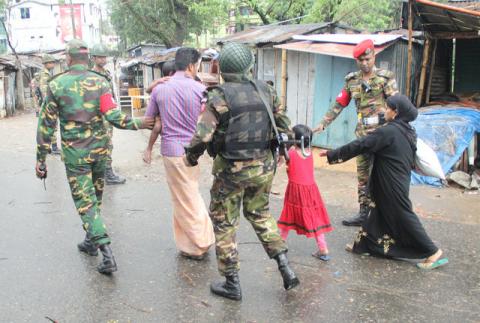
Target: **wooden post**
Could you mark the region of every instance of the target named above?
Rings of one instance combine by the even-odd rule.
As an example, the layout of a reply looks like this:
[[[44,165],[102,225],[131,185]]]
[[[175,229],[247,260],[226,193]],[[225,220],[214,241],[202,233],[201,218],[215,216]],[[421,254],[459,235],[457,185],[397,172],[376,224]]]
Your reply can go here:
[[[282,49],[282,57],[281,74],[282,72],[281,79],[282,79],[281,84],[281,101],[283,106],[285,107],[286,105],[286,100],[287,80],[287,51],[286,49]]]
[[[407,68],[406,93],[406,97],[410,97],[411,87],[412,62],[412,50],[413,42],[412,44],[413,32],[413,13],[412,15],[413,7],[413,0],[409,0],[408,3],[408,47]]]
[[[429,77],[427,86],[425,102],[428,103],[430,102],[430,97],[431,87],[433,79],[434,69],[436,61],[437,40],[438,39],[435,39],[432,53],[432,57],[430,65]]]
[[[430,47],[430,40],[431,39],[427,38],[424,45],[423,56],[422,62],[420,79],[419,86],[419,90],[417,95],[416,106],[419,107],[422,103],[423,96],[425,85],[426,71],[428,62]]]

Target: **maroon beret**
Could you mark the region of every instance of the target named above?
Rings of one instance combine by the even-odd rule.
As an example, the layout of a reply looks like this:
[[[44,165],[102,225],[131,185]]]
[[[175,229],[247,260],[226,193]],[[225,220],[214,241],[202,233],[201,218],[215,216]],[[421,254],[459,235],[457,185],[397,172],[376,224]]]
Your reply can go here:
[[[353,52],[353,56],[356,60],[357,59],[362,55],[367,54],[374,51],[374,44],[372,40],[371,39],[367,39],[365,40],[364,40],[355,46]]]

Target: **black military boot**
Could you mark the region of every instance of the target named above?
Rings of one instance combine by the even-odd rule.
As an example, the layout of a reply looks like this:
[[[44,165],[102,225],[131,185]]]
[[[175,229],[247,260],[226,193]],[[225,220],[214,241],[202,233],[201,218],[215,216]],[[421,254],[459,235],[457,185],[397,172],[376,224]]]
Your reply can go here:
[[[363,223],[367,218],[370,210],[369,206],[364,205],[360,205],[360,209],[358,214],[354,217],[348,220],[344,220],[343,219],[342,224],[346,226],[361,226]]]
[[[126,182],[126,178],[116,175],[113,170],[111,166],[107,166],[105,173],[105,183],[108,185],[112,185],[123,184]]]
[[[58,148],[57,144],[55,143],[51,145],[51,154],[55,155],[59,155],[60,154],[60,150]]]
[[[117,266],[109,244],[104,244],[99,247],[100,251],[102,252],[103,258],[102,263],[99,264],[97,268],[98,272],[108,275],[116,271],[117,271]]]
[[[233,273],[235,274],[225,276],[226,280],[225,282],[217,282],[211,283],[211,287],[210,285],[211,292],[217,295],[234,300],[241,300],[242,298],[241,289],[239,281],[239,277],[237,273]]]
[[[97,256],[98,254],[98,249],[88,236],[87,234],[85,238],[86,239],[77,245],[79,251],[80,251],[89,255],[90,256]]]
[[[295,287],[300,284],[299,280],[289,265],[288,259],[285,252],[282,252],[274,258],[277,261],[279,270],[282,276],[284,284],[284,288],[287,290],[291,289]]]

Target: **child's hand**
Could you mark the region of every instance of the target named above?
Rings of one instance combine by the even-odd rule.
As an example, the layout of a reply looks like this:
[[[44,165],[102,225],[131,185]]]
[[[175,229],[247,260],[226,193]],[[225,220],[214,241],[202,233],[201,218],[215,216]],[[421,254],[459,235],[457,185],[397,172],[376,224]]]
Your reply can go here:
[[[320,150],[319,155],[321,157],[326,157],[327,155],[328,150],[322,150],[324,149]]]

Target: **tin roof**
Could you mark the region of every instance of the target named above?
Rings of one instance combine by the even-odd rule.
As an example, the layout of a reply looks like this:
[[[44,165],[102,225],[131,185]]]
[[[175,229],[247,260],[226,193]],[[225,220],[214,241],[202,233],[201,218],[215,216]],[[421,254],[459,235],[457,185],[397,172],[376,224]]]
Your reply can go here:
[[[20,62],[24,69],[25,68],[34,68],[39,69],[43,68],[43,66],[40,61],[40,58],[36,60],[36,59],[27,56],[19,55]],[[16,70],[17,69],[16,64],[16,58],[14,55],[6,54],[0,56],[0,65],[8,66],[9,67]]]
[[[317,35],[294,35],[292,38],[296,40],[310,41],[328,43],[354,44],[355,45],[366,39],[371,39],[374,43],[375,46],[383,45],[387,43],[391,42],[403,37],[402,35],[388,34],[321,34]]]
[[[427,0],[415,0],[414,3],[415,11],[421,22],[423,29],[431,33],[450,33],[467,32],[478,33],[480,30],[480,12],[450,5],[441,4]]]
[[[295,42],[278,45],[274,46],[276,48],[302,52],[312,53],[353,59],[352,55],[355,44],[351,44],[337,43],[331,42],[329,43],[321,42],[301,41],[299,42]],[[392,42],[378,46],[375,46],[375,53],[377,54],[381,52],[392,44],[394,43]]]
[[[357,30],[351,27],[332,23],[316,23],[314,24],[309,24],[273,25],[256,26],[248,30],[236,33],[217,40],[217,44],[222,44],[226,42],[237,42],[249,45],[276,44],[282,43],[291,40],[292,36],[309,34],[331,26],[336,26],[357,32]]]

